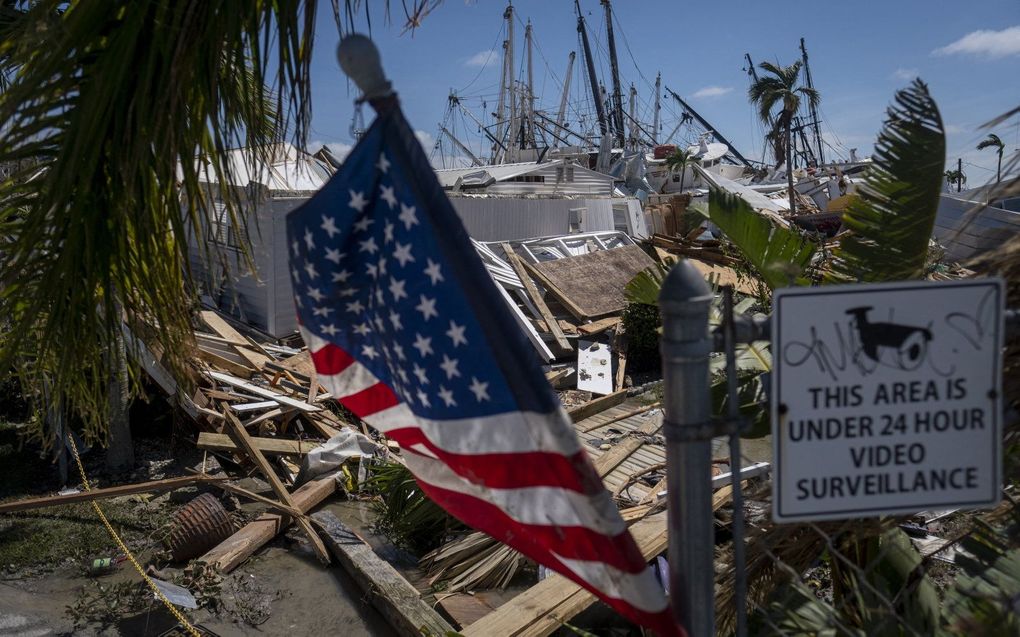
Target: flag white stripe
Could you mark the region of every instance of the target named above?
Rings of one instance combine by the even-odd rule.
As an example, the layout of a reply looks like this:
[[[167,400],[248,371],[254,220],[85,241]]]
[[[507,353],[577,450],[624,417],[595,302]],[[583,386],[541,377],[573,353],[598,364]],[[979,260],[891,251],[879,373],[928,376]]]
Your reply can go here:
[[[609,597],[622,600],[627,603],[646,613],[657,613],[665,610],[669,606],[662,587],[650,569],[638,574],[627,573],[603,562],[571,559],[552,553],[565,567]]]
[[[320,385],[328,389],[334,397],[341,398],[358,393],[378,383],[378,379],[364,366],[359,363],[355,362],[339,373],[333,375],[317,373]]]
[[[475,484],[455,473],[445,463],[412,452],[404,455],[407,466],[418,479],[432,486],[476,498],[496,506],[512,519],[522,524],[534,525],[582,527],[607,536],[616,536],[627,528],[609,494],[603,490],[595,495],[587,495],[558,487],[539,486],[508,489],[497,489]]]
[[[405,403],[401,403],[362,419],[383,433],[404,427],[418,427],[427,439],[439,448],[450,453],[469,454],[545,452],[571,456],[579,452],[581,448],[575,436],[566,428],[553,426],[559,415],[528,412],[513,412],[477,418],[442,420],[431,420],[414,415]]]

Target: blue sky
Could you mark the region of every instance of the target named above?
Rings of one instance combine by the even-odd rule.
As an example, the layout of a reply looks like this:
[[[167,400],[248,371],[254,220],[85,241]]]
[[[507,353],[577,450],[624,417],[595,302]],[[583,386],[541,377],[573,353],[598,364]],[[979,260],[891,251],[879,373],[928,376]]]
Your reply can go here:
[[[825,139],[843,154],[852,146],[868,155],[894,91],[916,75],[926,81],[940,108],[948,135],[948,163],[961,156],[972,185],[994,178],[995,154],[973,148],[986,133],[977,127],[1020,103],[1020,2],[1012,0],[953,3],[900,0],[816,3],[772,2],[680,2],[676,0],[618,0],[614,4],[621,72],[625,89],[632,81],[639,91],[638,104],[651,104],[654,76],[661,71],[664,85],[676,90],[750,158],[762,158],[761,128],[746,98],[745,51],[757,62],[768,60],[788,64],[799,58],[799,37],[805,37],[815,86],[821,92]],[[449,90],[457,90],[476,115],[493,110],[500,71],[504,2],[495,0],[445,0],[414,33],[404,32],[400,3],[392,0],[393,22],[385,24],[380,1],[373,1],[372,36],[381,50],[384,66],[401,98],[405,113],[429,151],[445,114]],[[580,100],[585,87],[577,79],[581,61],[571,0],[518,0],[513,4],[521,23],[531,19],[537,44],[534,66],[536,91],[540,104],[552,111],[557,107],[569,51],[578,50],[570,98]],[[313,117],[310,147],[326,142],[339,151],[353,142],[350,130],[356,93],[340,71],[334,54],[338,36],[329,3],[320,2],[313,67]],[[608,85],[602,8],[596,0],[580,2]],[[1005,142],[1007,154],[1020,149],[1020,125],[1015,117],[995,130]],[[461,137],[477,136],[459,115],[451,123]],[[523,52],[523,27],[517,24],[518,69]],[[644,119],[651,120],[650,108],[638,107]],[[359,31],[368,31],[363,17],[355,24]],[[364,108],[364,119],[371,121],[371,109]]]

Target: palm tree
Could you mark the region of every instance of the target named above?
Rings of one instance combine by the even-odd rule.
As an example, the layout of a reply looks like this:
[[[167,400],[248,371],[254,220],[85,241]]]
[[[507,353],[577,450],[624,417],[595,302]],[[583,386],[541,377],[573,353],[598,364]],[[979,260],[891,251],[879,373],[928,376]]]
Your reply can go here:
[[[957,183],[958,193],[962,188],[962,184],[966,182],[967,179],[965,174],[961,170],[955,169],[944,171],[945,179],[950,190],[953,183]]]
[[[696,160],[690,152],[686,149],[677,148],[666,160],[665,164],[670,174],[679,173],[680,176],[679,187],[680,192],[683,192],[685,172],[687,167],[694,165]]]
[[[798,61],[784,68],[766,61],[758,65],[765,73],[751,85],[748,91],[749,100],[758,107],[759,115],[764,123],[774,122],[769,136],[777,152],[777,164],[785,162],[788,182],[790,210],[791,214],[795,213],[795,194],[793,186],[791,132],[793,118],[800,108],[802,98],[806,98],[811,106],[817,106],[820,100],[818,91],[810,87],[797,85],[802,62]],[[777,113],[772,112],[778,105],[779,109]]]
[[[995,148],[997,153],[997,176],[996,183],[1001,182],[1001,165],[1004,148],[1004,144],[1000,138],[994,133],[990,133],[987,137],[978,144],[976,148],[978,150],[982,150],[986,148]]]

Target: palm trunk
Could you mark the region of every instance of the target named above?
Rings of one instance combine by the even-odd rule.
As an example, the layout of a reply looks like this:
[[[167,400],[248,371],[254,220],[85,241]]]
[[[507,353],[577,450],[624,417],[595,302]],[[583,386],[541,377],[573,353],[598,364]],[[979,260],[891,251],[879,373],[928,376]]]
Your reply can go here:
[[[1002,150],[1000,149],[998,153],[997,170],[997,185],[1001,180],[1001,166]]]
[[[791,130],[792,116],[784,116],[784,133],[786,145],[786,152],[787,174],[789,201],[791,215],[796,214],[795,199],[795,193],[793,185],[792,146],[791,148]]]
[[[685,174],[686,168],[686,164],[681,166],[680,173],[680,183],[679,190],[681,194],[683,193],[684,181]]]

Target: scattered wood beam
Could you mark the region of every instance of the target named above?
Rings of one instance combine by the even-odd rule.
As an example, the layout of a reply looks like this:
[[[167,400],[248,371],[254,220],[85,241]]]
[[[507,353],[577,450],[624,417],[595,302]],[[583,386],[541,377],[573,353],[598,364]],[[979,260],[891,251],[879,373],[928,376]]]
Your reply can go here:
[[[529,274],[523,266],[523,262],[513,250],[509,243],[500,243],[506,255],[507,260],[523,284],[525,293],[538,310],[559,348],[564,351],[571,351],[572,347],[566,338],[557,320],[548,307]]]
[[[575,424],[593,415],[597,414],[621,403],[626,399],[627,393],[624,389],[590,401],[577,407],[572,408],[568,411],[568,415]]]
[[[301,456],[320,446],[319,442],[258,437],[250,437],[253,445],[262,453],[272,455]],[[237,452],[241,449],[228,435],[208,432],[200,432],[196,444],[197,448],[210,451],[227,452]]]
[[[48,496],[21,500],[0,504],[0,514],[76,503],[134,494],[173,490],[200,483],[208,483],[226,480],[226,477],[213,477],[201,475],[189,475],[159,480],[94,489],[71,494]]]
[[[412,635],[420,634],[442,636],[456,633],[453,627],[445,621],[439,613],[421,599],[420,593],[388,563],[376,555],[373,549],[331,513],[325,511],[314,514],[312,518],[321,531],[330,550],[341,565],[365,592],[370,602],[384,617],[399,634]]]

